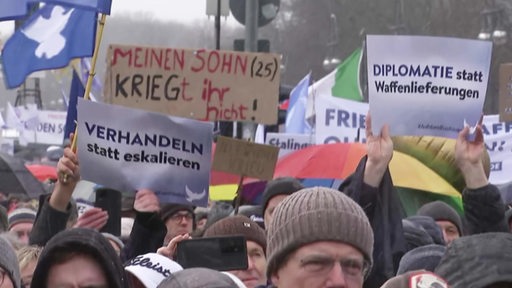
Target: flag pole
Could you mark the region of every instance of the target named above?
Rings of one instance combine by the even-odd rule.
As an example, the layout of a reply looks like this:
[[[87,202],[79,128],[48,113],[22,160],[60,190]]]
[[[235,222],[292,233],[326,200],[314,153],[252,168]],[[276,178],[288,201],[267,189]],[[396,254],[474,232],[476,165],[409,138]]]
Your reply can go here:
[[[95,69],[96,64],[100,47],[107,14],[101,14],[101,17],[99,21],[99,26],[97,29],[95,45],[91,62],[91,66],[87,80],[87,81],[83,98],[89,101],[90,97],[90,93],[94,78],[95,74],[96,74]],[[76,151],[77,142],[77,132],[78,126],[76,126],[74,132],[72,141],[71,146],[72,151]],[[62,179],[65,184],[68,176],[66,173]]]

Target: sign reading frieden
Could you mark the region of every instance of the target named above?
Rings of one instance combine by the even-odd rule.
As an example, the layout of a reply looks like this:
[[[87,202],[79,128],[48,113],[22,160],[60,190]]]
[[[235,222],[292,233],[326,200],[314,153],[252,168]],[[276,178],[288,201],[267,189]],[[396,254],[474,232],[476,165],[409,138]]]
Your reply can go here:
[[[208,200],[209,177],[211,163],[212,123],[163,115],[130,108],[87,101],[80,98],[78,105],[78,156],[80,160],[82,179],[103,185],[124,192],[128,192],[146,188],[156,192],[161,202],[180,203],[206,207]]]
[[[280,76],[280,58],[277,54],[265,53],[254,53],[214,50],[200,50],[119,45],[110,45],[107,57],[108,69],[104,91],[105,99],[109,103],[177,116],[210,121],[222,120],[227,121],[255,122],[265,124],[277,124],[277,110]]]
[[[480,119],[486,94],[492,50],[492,42],[479,40],[423,36],[403,36],[367,35],[368,88],[373,134],[377,135],[384,124],[389,124],[391,135],[428,135],[455,138],[465,125],[474,127]]]

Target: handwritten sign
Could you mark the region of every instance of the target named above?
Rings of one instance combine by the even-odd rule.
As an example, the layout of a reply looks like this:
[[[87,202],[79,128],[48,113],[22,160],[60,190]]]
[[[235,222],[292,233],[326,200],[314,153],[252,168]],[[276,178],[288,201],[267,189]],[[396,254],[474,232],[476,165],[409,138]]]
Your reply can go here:
[[[279,147],[254,143],[222,136],[218,138],[212,166],[214,170],[251,177],[266,180],[271,180],[273,177],[275,167],[278,157]]]
[[[500,64],[499,77],[499,120],[502,122],[512,122],[512,63]]]
[[[213,50],[199,50],[118,45],[110,45],[107,56],[108,70],[104,92],[106,102],[114,104],[177,116],[203,120],[215,121],[219,120],[228,121],[254,122],[264,124],[277,124],[277,111],[280,76],[280,58],[277,54],[263,53],[253,53]]]
[[[367,35],[367,61],[369,101],[372,120],[372,133],[377,135],[385,123],[389,124],[391,135],[426,135],[456,138],[460,130],[465,126],[475,126],[479,121],[486,95],[492,49],[492,42],[487,41],[441,37]]]
[[[82,179],[103,185],[124,192],[131,192],[145,188],[154,191],[162,203],[179,203],[207,207],[210,169],[213,123],[170,116],[112,105],[89,101],[79,98],[78,107],[78,156],[80,160]]]

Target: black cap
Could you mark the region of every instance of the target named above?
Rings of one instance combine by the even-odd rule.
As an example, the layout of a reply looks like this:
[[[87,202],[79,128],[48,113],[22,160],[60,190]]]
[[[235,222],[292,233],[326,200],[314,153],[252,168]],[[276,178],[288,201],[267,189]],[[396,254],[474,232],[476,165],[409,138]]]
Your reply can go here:
[[[305,188],[299,180],[295,178],[291,177],[281,177],[272,180],[268,182],[263,192],[262,211],[263,216],[270,200],[274,197],[278,195],[290,195],[304,188]]]

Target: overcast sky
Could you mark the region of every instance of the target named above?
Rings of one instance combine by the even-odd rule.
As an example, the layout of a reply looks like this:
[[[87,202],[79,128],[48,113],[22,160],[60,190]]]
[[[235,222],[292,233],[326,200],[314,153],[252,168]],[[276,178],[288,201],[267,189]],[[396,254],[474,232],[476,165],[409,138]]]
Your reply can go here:
[[[152,15],[156,18],[162,20],[171,20],[183,22],[191,22],[195,20],[206,18],[206,0],[112,0],[111,16],[133,13],[141,13]],[[6,21],[4,22],[0,22],[0,31],[4,36],[13,33],[14,25],[13,21]],[[232,16],[229,22],[234,21]]]

